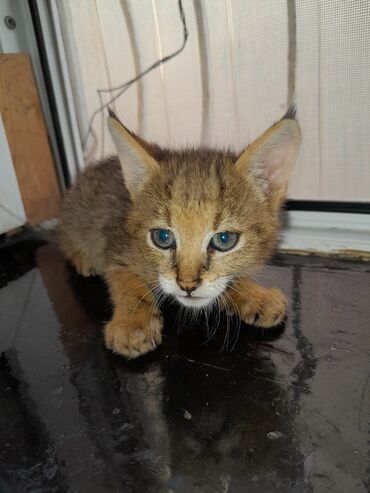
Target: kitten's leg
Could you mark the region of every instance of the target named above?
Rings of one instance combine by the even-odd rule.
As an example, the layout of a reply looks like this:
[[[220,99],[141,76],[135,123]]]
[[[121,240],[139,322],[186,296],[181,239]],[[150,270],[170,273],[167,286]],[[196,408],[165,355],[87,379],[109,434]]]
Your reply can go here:
[[[161,332],[163,324],[161,315],[155,304],[154,298],[147,284],[138,276],[123,268],[111,270],[105,275],[110,291],[114,307],[113,318],[105,327],[105,339],[107,347],[118,353],[130,358],[134,358],[152,350],[161,342]]]
[[[241,317],[245,323],[265,328],[271,328],[281,323],[285,317],[287,301],[284,295],[278,288],[266,288],[246,278],[236,282],[227,289],[228,296],[232,299],[228,302],[228,308]]]
[[[73,265],[78,273],[83,276],[87,277],[95,275],[95,271],[94,270],[90,265],[85,256],[81,253],[70,253],[68,257],[70,261]]]

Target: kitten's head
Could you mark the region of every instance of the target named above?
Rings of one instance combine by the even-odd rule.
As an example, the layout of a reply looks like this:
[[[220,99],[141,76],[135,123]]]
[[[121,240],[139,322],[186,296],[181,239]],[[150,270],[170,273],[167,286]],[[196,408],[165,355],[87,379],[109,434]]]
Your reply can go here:
[[[300,130],[293,113],[289,114],[273,126],[238,156],[230,152],[207,150],[167,151],[146,143],[129,131],[111,114],[109,120],[109,127],[119,155],[126,186],[131,196],[132,206],[128,220],[131,249],[136,257],[135,263],[151,285],[157,282],[162,291],[174,297],[182,304],[189,307],[203,307],[213,303],[233,280],[251,273],[269,256],[276,241],[279,222],[279,210],[285,196],[289,175],[298,151],[300,142]]]

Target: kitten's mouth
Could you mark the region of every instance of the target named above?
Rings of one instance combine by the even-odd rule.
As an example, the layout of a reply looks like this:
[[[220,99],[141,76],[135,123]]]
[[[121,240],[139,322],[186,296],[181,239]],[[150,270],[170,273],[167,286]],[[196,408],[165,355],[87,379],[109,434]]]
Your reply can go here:
[[[203,297],[188,295],[177,295],[176,297],[179,302],[186,306],[191,307],[200,307],[208,305],[211,302],[211,298],[207,297]]]
[[[180,298],[191,299],[195,300],[200,299],[208,299],[204,297],[203,297],[188,295],[179,295],[178,297]]]

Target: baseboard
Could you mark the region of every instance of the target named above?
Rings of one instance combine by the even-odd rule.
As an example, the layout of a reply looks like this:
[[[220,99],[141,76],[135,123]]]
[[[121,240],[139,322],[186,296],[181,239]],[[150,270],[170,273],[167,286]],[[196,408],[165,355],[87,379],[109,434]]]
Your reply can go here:
[[[305,211],[288,211],[286,224],[282,230],[280,238],[279,249],[285,251],[291,251],[305,253],[312,253],[337,254],[345,256],[362,257],[370,257],[370,215],[366,214],[338,213]]]

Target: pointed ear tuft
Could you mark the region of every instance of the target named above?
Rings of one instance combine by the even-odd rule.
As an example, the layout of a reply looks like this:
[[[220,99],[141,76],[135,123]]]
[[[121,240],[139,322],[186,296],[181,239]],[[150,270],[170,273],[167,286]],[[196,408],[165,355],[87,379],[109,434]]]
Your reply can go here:
[[[108,123],[109,130],[115,145],[122,168],[125,184],[132,198],[134,198],[142,189],[145,184],[155,172],[159,171],[159,165],[155,160],[144,148],[141,144],[142,140],[136,138],[135,134],[128,130],[118,119],[112,110],[108,109],[109,112]]]
[[[118,121],[119,121],[117,117],[113,111],[110,107],[107,108],[109,116],[116,119]]]
[[[288,109],[285,115],[284,116],[281,120],[288,119],[296,120],[296,116],[297,112],[296,105],[294,104],[292,104]]]
[[[289,178],[300,147],[301,139],[301,134],[299,124],[293,117],[294,113],[290,113],[289,117],[285,117],[269,129],[243,152],[236,163],[236,167],[242,172],[254,177],[257,184],[260,188],[277,207],[280,206],[284,198]]]

